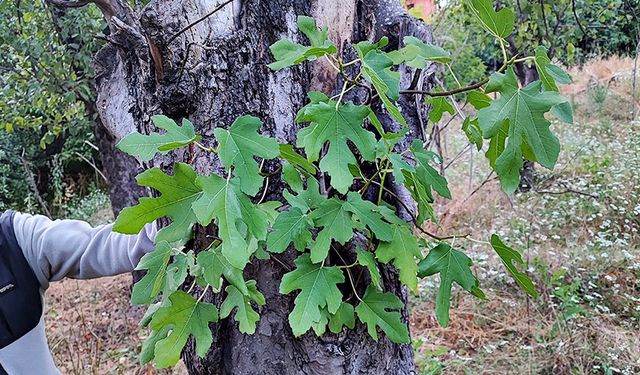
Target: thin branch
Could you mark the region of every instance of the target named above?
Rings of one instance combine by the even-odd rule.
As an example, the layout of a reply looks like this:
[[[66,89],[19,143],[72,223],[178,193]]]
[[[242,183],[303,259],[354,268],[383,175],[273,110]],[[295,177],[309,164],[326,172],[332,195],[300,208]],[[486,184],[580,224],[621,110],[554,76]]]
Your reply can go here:
[[[38,201],[47,217],[52,218],[52,216],[46,204],[40,194],[37,187],[34,176],[29,166],[29,164],[25,156],[25,151],[24,149],[20,157],[25,173],[28,182],[37,200]]]
[[[544,194],[558,195],[562,194],[571,193],[582,195],[590,197],[594,199],[598,199],[599,197],[598,195],[586,192],[580,191],[570,188],[566,188],[566,189],[561,191],[539,190],[534,190],[535,193]]]
[[[546,14],[544,7],[544,0],[539,0],[539,4],[541,9],[541,13],[543,21],[543,23],[545,31],[545,35],[548,41],[549,39],[549,30],[547,21]]]
[[[420,90],[401,90],[399,94],[419,94],[426,95],[432,97],[440,97],[449,96],[477,89],[489,82],[489,78],[482,79],[483,80],[471,85],[464,87],[458,88],[453,90],[440,92],[435,92]]]
[[[575,20],[583,35],[586,35],[586,33],[581,23],[580,22],[578,15],[577,16],[576,5],[575,0],[572,0],[572,10]]]
[[[67,1],[65,0],[48,0],[51,4],[58,7],[71,8],[78,8],[83,7],[93,2],[92,0]]]
[[[407,206],[397,194],[387,188],[383,186],[378,182],[372,180],[370,182],[380,187],[385,191],[394,197],[403,207],[409,214],[412,218],[412,222],[417,229],[424,234],[432,238],[440,241],[448,239],[457,238],[467,238],[470,234],[439,236],[434,234],[424,229],[417,223],[417,219],[410,208]]]
[[[109,181],[102,171],[91,161],[81,154],[77,152],[75,152],[76,156],[80,157],[83,160],[90,165],[94,169],[96,173],[100,175],[105,182],[105,183],[109,184]]]
[[[220,10],[227,5],[233,2],[233,0],[226,0],[220,4],[210,12],[204,16],[192,23],[188,25],[179,31],[170,38],[168,40],[166,43],[167,45],[174,41],[176,38],[196,25],[202,22]],[[55,1],[61,1],[57,0]]]

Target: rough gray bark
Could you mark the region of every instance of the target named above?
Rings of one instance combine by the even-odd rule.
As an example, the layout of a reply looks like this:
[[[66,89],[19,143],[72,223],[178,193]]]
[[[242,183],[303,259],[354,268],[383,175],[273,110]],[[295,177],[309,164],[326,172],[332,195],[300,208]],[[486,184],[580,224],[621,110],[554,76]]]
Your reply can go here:
[[[431,39],[430,30],[423,24],[407,16],[397,0],[347,0],[338,2],[327,0],[306,1],[300,0],[237,0],[174,38],[176,34],[213,10],[217,3],[201,0],[152,0],[137,17],[123,0],[102,1],[101,8],[109,9],[110,43],[95,57],[98,110],[106,128],[116,140],[135,130],[147,133],[151,128],[150,115],[162,113],[177,120],[187,116],[195,125],[207,146],[216,127],[227,127],[239,115],[250,114],[260,117],[265,123],[263,131],[284,143],[295,143],[295,133],[303,126],[294,122],[295,113],[305,102],[307,92],[314,89],[330,93],[340,84],[334,72],[322,64],[304,65],[274,73],[265,66],[272,61],[268,46],[283,36],[300,39],[295,27],[296,14],[314,15],[319,24],[329,26],[332,38],[345,55],[353,54],[350,42],[389,36],[391,48],[397,47],[404,35],[411,34],[427,40]],[[295,339],[288,325],[287,317],[293,305],[293,297],[279,295],[279,282],[288,267],[272,260],[253,262],[245,271],[245,279],[255,279],[268,302],[259,309],[261,319],[254,335],[241,335],[235,322],[229,319],[211,326],[216,342],[204,359],[198,358],[191,341],[182,355],[190,374],[415,374],[411,345],[395,345],[382,334],[379,342],[372,341],[361,323],[353,330],[320,338],[311,333]],[[173,161],[189,162],[201,173],[221,170],[215,158],[193,147],[154,159],[153,165],[168,169]],[[406,95],[400,103],[412,129],[412,135],[420,137],[425,110],[420,99]],[[407,301],[407,292],[399,283],[395,270],[388,266],[382,270],[385,289]],[[401,71],[403,89],[418,81],[418,88],[429,89],[431,82],[430,77],[414,79],[414,72],[403,67]],[[196,228],[195,249],[207,246],[214,228]],[[269,186],[268,199],[281,199],[283,184],[274,176]],[[288,253],[280,260],[291,267],[295,253]],[[223,296],[208,294],[205,299],[219,304]],[[387,115],[381,118],[388,128],[398,127]],[[364,92],[355,92],[350,97],[356,101],[364,96]],[[361,279],[357,287],[362,294],[366,284]],[[277,165],[267,164],[266,168],[275,170]],[[397,192],[409,202],[406,192]],[[402,317],[408,319],[406,307]]]

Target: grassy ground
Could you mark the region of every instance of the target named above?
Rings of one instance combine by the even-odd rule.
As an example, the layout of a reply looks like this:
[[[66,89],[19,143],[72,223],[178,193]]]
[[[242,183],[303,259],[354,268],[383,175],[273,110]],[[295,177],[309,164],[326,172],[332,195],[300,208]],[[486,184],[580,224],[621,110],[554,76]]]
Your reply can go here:
[[[492,177],[483,156],[466,151],[446,171],[451,186],[456,187],[453,200],[438,202],[438,210],[443,217],[439,227],[429,228],[440,233],[471,233],[475,238],[486,239],[495,232],[521,251],[541,293],[538,299],[529,299],[516,287],[490,249],[478,244],[455,241],[475,262],[474,268],[488,297],[487,301],[480,301],[455,289],[449,328],[439,328],[435,320],[433,301],[438,279],[423,280],[420,294],[412,299],[411,326],[420,374],[640,374],[640,171],[640,123],[630,121],[630,60],[596,61],[573,74],[577,82],[564,89],[575,105],[576,123],[572,125],[553,123],[563,146],[559,164],[553,172],[537,168],[537,191],[506,197]],[[145,335],[137,327],[141,312],[129,306],[130,276],[124,276],[86,282],[69,280],[53,285],[48,296],[47,326],[50,343],[57,363],[65,374],[155,374],[153,367],[140,368],[136,358]],[[70,216],[102,222],[111,220],[103,198],[96,196],[69,211]],[[452,160],[467,144],[455,120],[445,137],[445,160]],[[186,373],[182,367],[172,371],[176,374]]]

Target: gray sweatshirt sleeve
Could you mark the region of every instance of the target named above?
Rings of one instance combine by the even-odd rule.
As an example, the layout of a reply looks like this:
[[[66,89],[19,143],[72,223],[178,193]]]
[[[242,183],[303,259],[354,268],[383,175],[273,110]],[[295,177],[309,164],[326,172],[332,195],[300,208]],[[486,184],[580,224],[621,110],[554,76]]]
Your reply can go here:
[[[155,224],[149,224],[137,235],[125,235],[111,231],[113,224],[94,227],[84,221],[74,220],[51,220],[45,216],[16,213],[14,219],[14,230],[18,244],[22,249],[26,259],[33,269],[43,289],[48,287],[49,282],[61,280],[66,277],[78,279],[88,279],[115,275],[133,271],[142,256],[154,249],[154,240],[156,232]]]

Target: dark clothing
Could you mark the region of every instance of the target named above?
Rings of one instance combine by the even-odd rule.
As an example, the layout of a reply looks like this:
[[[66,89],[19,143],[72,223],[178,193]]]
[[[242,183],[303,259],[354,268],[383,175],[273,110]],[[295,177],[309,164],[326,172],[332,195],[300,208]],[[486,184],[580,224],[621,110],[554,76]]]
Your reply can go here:
[[[40,285],[32,269],[25,258],[23,253],[17,242],[14,232],[13,225],[14,212],[8,211],[0,216],[0,349],[4,348],[23,336],[37,326],[42,315],[42,302],[40,294]]]

